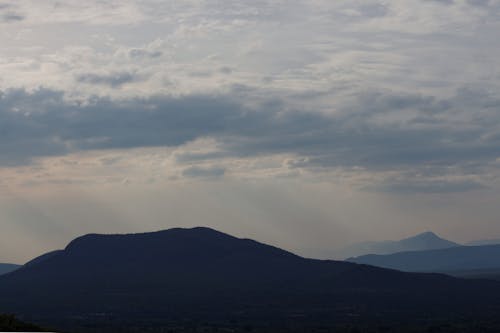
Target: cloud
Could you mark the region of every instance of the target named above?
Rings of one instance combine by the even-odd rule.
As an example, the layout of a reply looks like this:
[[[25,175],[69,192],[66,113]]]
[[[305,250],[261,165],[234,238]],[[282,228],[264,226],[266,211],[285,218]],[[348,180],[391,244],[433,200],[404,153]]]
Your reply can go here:
[[[14,5],[6,3],[0,3],[0,23],[10,23],[22,21],[25,19],[25,16],[17,12]]]
[[[113,87],[119,87],[123,85],[128,83],[140,81],[144,79],[143,77],[134,73],[126,72],[115,72],[113,73],[105,74],[87,73],[81,74],[76,77],[76,81],[81,83],[99,85],[107,85]]]
[[[440,3],[440,4],[451,5],[455,3],[455,1],[453,0],[427,0],[425,1]]]
[[[490,5],[491,0],[467,0],[467,3],[474,6],[486,6]]]
[[[130,50],[129,51],[129,56],[132,58],[145,58],[143,57],[150,58],[156,58],[161,57],[163,53],[160,51],[148,50],[146,49],[134,48]]]
[[[461,173],[479,172],[481,167],[467,168],[471,162],[484,167],[495,162],[500,154],[500,120],[497,112],[500,102],[492,96],[469,90],[460,90],[456,96],[447,100],[439,100],[431,96],[391,94],[387,92],[371,92],[345,103],[336,115],[328,115],[310,110],[288,110],[283,103],[267,102],[249,107],[240,101],[241,91],[235,95],[196,95],[177,97],[164,95],[116,100],[103,97],[95,97],[77,102],[66,99],[64,93],[40,88],[32,93],[22,90],[8,90],[0,94],[0,163],[4,165],[25,164],[37,157],[60,155],[81,151],[149,147],[181,147],[198,139],[209,138],[215,141],[216,150],[206,152],[181,152],[176,155],[177,163],[185,163],[286,154],[299,157],[300,163],[291,163],[289,167],[316,170],[359,167],[369,171],[419,170],[424,179],[451,167],[459,169]],[[216,174],[222,170],[185,169],[185,176]],[[405,191],[403,185],[393,184],[385,188],[389,191]],[[410,184],[405,188],[424,191],[429,185]],[[454,184],[448,188],[465,190],[473,187],[469,183],[465,186]],[[435,189],[448,187],[434,184]]]
[[[394,182],[389,181],[381,184],[372,185],[365,187],[365,190],[380,192],[387,192],[399,194],[407,194],[420,193],[435,194],[448,193],[465,192],[484,189],[488,187],[478,182],[468,180],[458,181],[434,180],[424,180],[426,179],[418,181],[408,180],[404,181]]]
[[[226,172],[225,168],[221,167],[199,167],[193,166],[187,168],[183,170],[182,174],[184,177],[195,178],[218,178],[224,176],[225,172]]]
[[[497,110],[500,104],[497,37],[500,2],[483,0],[336,1],[294,1],[286,4],[269,1],[221,3],[211,0],[166,4],[155,1],[36,2],[20,0],[13,4],[0,6],[0,14],[17,13],[23,17],[21,29],[13,25],[4,25],[5,56],[0,59],[2,98],[0,102],[0,165],[30,164],[36,158],[84,151],[149,147],[176,147],[175,160],[183,169],[187,164],[286,155],[288,168],[319,173],[331,170],[360,168],[374,173],[407,169],[441,173],[452,167],[464,174],[480,174],[499,156],[500,121]],[[191,151],[185,147],[191,142],[205,139],[214,141],[213,150]]]
[[[14,13],[8,13],[0,15],[0,22],[7,23],[20,21],[24,20],[24,16]]]

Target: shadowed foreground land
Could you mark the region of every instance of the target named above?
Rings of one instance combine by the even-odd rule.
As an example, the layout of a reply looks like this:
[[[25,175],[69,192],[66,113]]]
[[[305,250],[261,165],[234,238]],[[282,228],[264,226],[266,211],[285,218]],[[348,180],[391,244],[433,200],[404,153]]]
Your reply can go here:
[[[306,259],[277,248],[246,239],[241,239],[207,228],[173,229],[152,233],[125,235],[88,235],[75,239],[63,250],[53,252],[38,258],[12,273],[0,277],[0,312],[17,314],[28,321],[70,332],[341,332],[496,332],[500,310],[500,282],[484,280],[463,280],[439,274],[408,273],[347,262]]]
[[[12,315],[0,315],[0,332],[44,332],[47,331],[35,325],[23,322],[17,319]]]
[[[251,332],[258,333],[495,333],[500,332],[500,323],[496,322],[447,322],[422,324],[388,323],[366,323],[343,325],[333,325],[325,326],[312,323],[305,325],[298,325],[291,323],[277,326],[260,323],[253,324],[249,323],[243,324],[236,321],[216,324],[185,322],[179,322],[156,326],[146,323],[142,326],[99,325],[93,322],[80,327],[75,327],[60,332],[64,333],[77,332],[108,333],[108,332],[125,333],[148,332],[160,333],[247,333]],[[0,331],[25,332],[49,332],[34,325],[22,323],[18,321],[12,322],[12,315],[5,327],[0,325]]]

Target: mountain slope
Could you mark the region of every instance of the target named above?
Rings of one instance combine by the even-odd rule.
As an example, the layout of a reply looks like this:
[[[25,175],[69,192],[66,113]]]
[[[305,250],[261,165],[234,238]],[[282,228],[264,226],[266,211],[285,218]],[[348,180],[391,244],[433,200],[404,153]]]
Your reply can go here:
[[[353,258],[349,258],[348,261],[356,263],[365,264],[411,272],[442,272],[449,273],[465,271],[500,269],[500,245],[486,245],[484,246],[463,246],[436,250],[403,252],[386,255],[369,255]]]
[[[388,254],[406,251],[414,251],[438,249],[460,246],[460,244],[446,240],[431,232],[425,232],[415,236],[396,241],[364,242],[351,245],[339,251],[339,256],[344,258],[353,257],[370,254]]]
[[[19,268],[21,266],[19,265],[12,264],[0,263],[0,275],[2,275],[13,271]]]
[[[239,239],[208,228],[174,229],[152,233],[124,235],[88,235],[75,239],[63,250],[39,258],[10,274],[0,277],[0,312],[17,313],[30,320],[59,328],[69,328],[105,325],[136,325],[140,323],[162,323],[183,320],[214,322],[237,319],[254,323],[275,323],[280,326],[293,322],[331,325],[338,322],[356,320],[380,320],[384,318],[419,319],[431,310],[444,316],[464,314],[475,315],[468,305],[473,301],[478,315],[485,316],[500,309],[500,284],[494,282],[480,283],[456,279],[442,275],[405,273],[346,262],[326,261],[307,259],[277,248],[246,239]]]

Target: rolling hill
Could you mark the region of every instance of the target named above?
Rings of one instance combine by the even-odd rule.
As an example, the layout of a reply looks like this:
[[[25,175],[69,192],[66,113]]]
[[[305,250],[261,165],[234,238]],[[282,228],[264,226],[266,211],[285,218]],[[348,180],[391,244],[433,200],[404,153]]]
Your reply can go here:
[[[240,239],[211,229],[198,227],[191,229],[173,229],[151,233],[120,235],[86,235],[73,240],[65,249],[42,256],[12,273],[0,277],[0,312],[18,314],[27,320],[47,326],[74,331],[114,330],[118,327],[165,326],[181,323],[203,322],[217,325],[225,323],[283,327],[291,325],[295,327],[331,326],[352,322],[402,322],[428,320],[432,318],[495,318],[500,308],[500,284],[492,281],[468,281],[437,274],[406,273],[348,262],[306,259],[275,247],[247,239]]]

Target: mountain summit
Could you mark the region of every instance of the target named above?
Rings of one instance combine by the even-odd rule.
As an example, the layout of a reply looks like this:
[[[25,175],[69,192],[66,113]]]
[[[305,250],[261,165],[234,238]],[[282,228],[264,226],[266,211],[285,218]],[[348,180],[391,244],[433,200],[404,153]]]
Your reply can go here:
[[[444,239],[440,237],[431,231],[426,232],[422,233],[415,236],[400,240],[401,241],[396,242],[398,246],[407,250],[426,250],[447,248],[451,247],[460,246],[460,244]]]
[[[254,324],[285,323],[334,325],[340,321],[380,319],[386,318],[415,319],[429,311],[447,314],[470,313],[469,304],[475,301],[475,308],[481,311],[483,304],[491,308],[500,302],[500,284],[459,280],[443,275],[406,273],[347,262],[307,259],[278,248],[248,239],[240,239],[209,228],[198,227],[191,229],[173,229],[151,233],[116,235],[89,234],[75,239],[63,250],[55,251],[37,258],[16,271],[0,277],[0,310],[17,314],[29,320],[66,330],[84,327],[97,327],[143,323],[165,324],[184,320],[210,322],[232,321],[237,320]]]
[[[388,254],[406,251],[417,251],[439,249],[460,246],[460,244],[444,239],[440,237],[431,231],[427,231],[411,237],[396,241],[366,242],[357,243],[347,247],[339,251],[339,256],[344,258],[355,257],[370,254]]]

